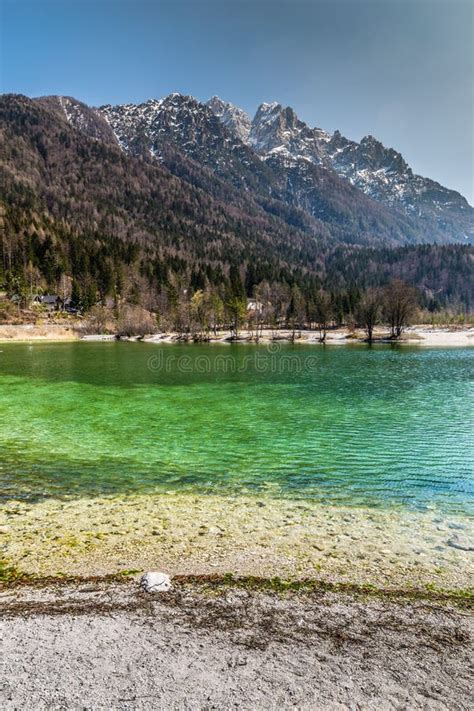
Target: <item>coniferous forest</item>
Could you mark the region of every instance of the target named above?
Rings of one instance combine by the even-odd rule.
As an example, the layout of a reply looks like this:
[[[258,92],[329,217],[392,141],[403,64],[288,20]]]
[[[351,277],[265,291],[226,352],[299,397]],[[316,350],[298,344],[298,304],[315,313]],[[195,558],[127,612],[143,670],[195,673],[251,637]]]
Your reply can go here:
[[[0,104],[1,195],[0,284],[5,292],[24,301],[36,293],[57,293],[77,311],[86,312],[98,304],[129,304],[141,307],[176,325],[193,307],[193,297],[199,293],[221,313],[235,311],[236,303],[252,297],[273,305],[276,320],[297,314],[300,322],[312,323],[312,312],[327,304],[333,321],[340,324],[356,318],[366,296],[398,279],[413,288],[417,305],[430,312],[470,313],[474,304],[473,247],[461,244],[424,244],[394,241],[388,225],[374,213],[372,234],[368,235],[368,224],[360,224],[358,210],[350,212],[350,201],[340,207],[345,217],[340,222],[311,220],[304,211],[273,198],[263,200],[260,193],[241,190],[169,145],[165,160],[157,161],[143,154],[127,155],[111,141],[92,137],[72,127],[54,103],[13,95],[3,97]],[[350,200],[350,195],[338,194],[338,201]]]

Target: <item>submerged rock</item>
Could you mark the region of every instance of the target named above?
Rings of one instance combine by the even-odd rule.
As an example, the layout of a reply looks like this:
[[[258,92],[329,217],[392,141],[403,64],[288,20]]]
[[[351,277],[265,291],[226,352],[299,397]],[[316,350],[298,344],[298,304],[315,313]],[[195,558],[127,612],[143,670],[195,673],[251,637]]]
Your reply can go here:
[[[474,540],[470,540],[469,538],[465,536],[456,535],[448,540],[448,545],[454,548],[466,551],[474,551]]]
[[[171,588],[171,581],[169,576],[163,572],[155,571],[150,571],[142,576],[140,583],[141,587],[144,591],[149,593],[166,592]]]

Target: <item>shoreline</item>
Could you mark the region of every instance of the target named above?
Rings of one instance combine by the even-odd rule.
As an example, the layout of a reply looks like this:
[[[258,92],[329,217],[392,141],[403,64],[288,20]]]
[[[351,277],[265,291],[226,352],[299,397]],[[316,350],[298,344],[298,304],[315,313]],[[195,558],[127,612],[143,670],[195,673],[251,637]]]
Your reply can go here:
[[[291,329],[282,329],[275,331],[265,328],[257,341],[253,333],[243,329],[237,339],[231,339],[228,331],[222,331],[199,343],[222,344],[237,343],[259,345],[267,345],[273,343],[292,343],[305,345],[368,345],[364,332],[360,329],[352,331],[346,328],[328,330],[325,344],[320,343],[318,331],[301,330],[296,332],[296,336],[293,342]],[[386,345],[432,347],[461,347],[474,346],[474,326],[453,326],[437,327],[421,324],[408,327],[400,338],[396,340],[390,339],[386,329],[375,329],[373,345]],[[63,342],[104,342],[113,341],[118,338],[113,334],[83,334],[72,325],[50,324],[0,325],[0,343]],[[174,333],[158,333],[140,337],[120,337],[119,340],[152,344],[194,343],[192,338],[185,339]]]
[[[172,576],[232,575],[236,577],[250,576],[291,580],[313,579],[328,585],[342,584],[390,589],[418,589],[466,592],[474,587],[471,560],[474,549],[474,537],[470,520],[464,516],[445,516],[437,509],[419,512],[397,508],[376,509],[324,505],[313,501],[243,496],[236,497],[170,492],[63,501],[50,499],[36,503],[12,501],[3,506],[0,521],[5,561],[22,574],[48,578],[101,576],[160,569]]]
[[[291,596],[297,597],[335,595],[362,602],[379,600],[385,602],[400,604],[434,604],[469,611],[474,611],[474,590],[438,589],[433,586],[422,588],[408,586],[404,588],[379,587],[369,584],[330,582],[315,578],[291,579],[282,579],[277,576],[271,577],[211,573],[199,575],[185,574],[171,576],[171,589],[200,591],[210,595],[221,596],[235,592],[243,591],[248,594],[268,594],[280,597]],[[61,615],[61,604],[55,609],[43,596],[53,594],[69,605],[68,594],[76,588],[86,588],[125,589],[138,594],[145,600],[147,595],[142,595],[141,578],[148,571],[144,569],[99,575],[83,575],[54,577],[48,576],[42,577],[18,573],[12,575],[11,579],[0,581],[0,615],[41,614],[55,611]],[[99,612],[101,608],[92,606],[90,612]],[[74,607],[80,612],[82,599]]]

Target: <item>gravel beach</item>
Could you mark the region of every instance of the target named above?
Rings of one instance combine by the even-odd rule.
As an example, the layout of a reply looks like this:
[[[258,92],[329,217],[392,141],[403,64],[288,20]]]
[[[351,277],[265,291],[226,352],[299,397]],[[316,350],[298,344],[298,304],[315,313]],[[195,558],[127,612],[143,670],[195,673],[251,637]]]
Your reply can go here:
[[[13,587],[2,592],[2,676],[0,702],[1,709],[287,709],[472,709],[470,691],[473,617],[466,610],[432,601],[397,601],[380,598],[367,598],[332,592],[280,593],[232,588],[211,589],[199,584],[178,583],[170,592],[154,595],[140,591],[137,581],[115,582],[92,580],[83,582]]]

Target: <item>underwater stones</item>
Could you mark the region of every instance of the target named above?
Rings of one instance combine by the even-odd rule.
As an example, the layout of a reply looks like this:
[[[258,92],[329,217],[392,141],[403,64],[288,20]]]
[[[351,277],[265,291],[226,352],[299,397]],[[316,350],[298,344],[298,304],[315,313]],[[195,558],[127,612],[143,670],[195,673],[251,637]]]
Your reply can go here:
[[[148,593],[157,593],[169,591],[171,587],[171,582],[170,578],[167,574],[157,571],[150,571],[143,575],[140,581],[140,585],[143,590]]]
[[[455,535],[449,539],[447,543],[448,546],[461,550],[468,551],[474,551],[474,540],[470,539],[466,536]]]

